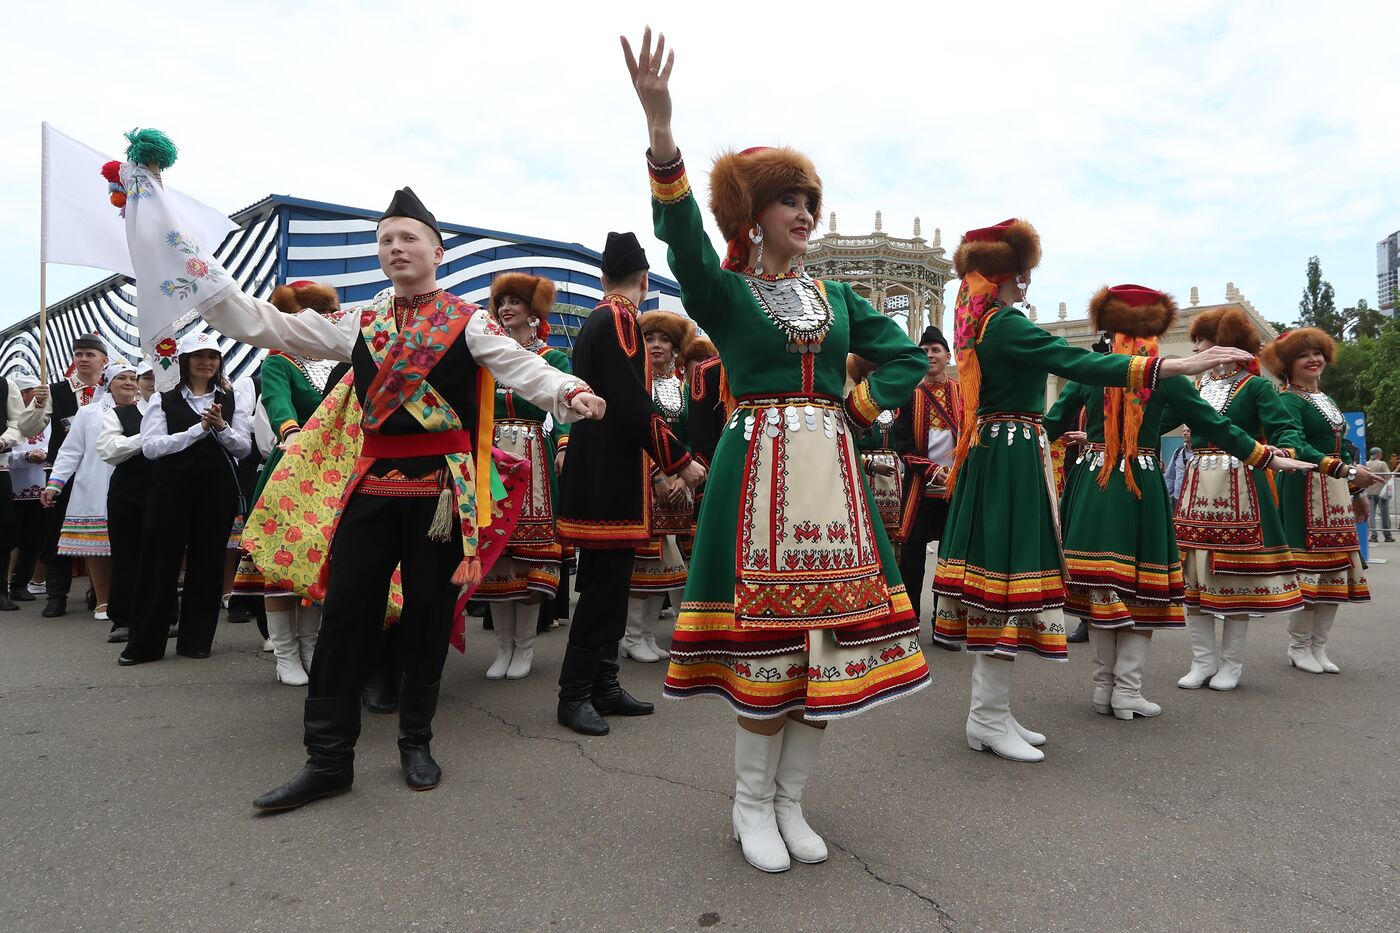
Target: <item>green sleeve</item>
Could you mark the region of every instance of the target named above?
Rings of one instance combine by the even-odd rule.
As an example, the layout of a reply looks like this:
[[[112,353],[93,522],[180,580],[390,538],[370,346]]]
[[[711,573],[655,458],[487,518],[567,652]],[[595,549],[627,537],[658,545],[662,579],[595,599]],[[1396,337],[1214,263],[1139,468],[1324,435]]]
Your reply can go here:
[[[1272,446],[1294,450],[1297,458],[1317,465],[1328,454],[1313,447],[1308,443],[1302,426],[1307,402],[1295,395],[1277,392],[1271,383],[1261,377],[1250,381],[1260,387],[1254,389],[1261,427]]]
[[[296,366],[286,358],[278,355],[269,355],[263,362],[261,372],[261,400],[267,412],[269,424],[279,437],[283,432],[283,426],[288,422],[301,423],[292,400],[294,382],[302,375]]]
[[[1250,460],[1259,442],[1218,412],[1202,398],[1196,387],[1185,376],[1174,376],[1161,381],[1156,391],[1164,393],[1167,399],[1167,406],[1163,413],[1160,430],[1165,433],[1184,423],[1192,432],[1193,446],[1198,446],[1195,438],[1200,437],[1210,445],[1221,449],[1242,460]]]
[[[869,396],[880,410],[895,410],[906,404],[928,371],[927,356],[907,335],[897,323],[875,310],[871,304],[852,290],[849,284],[825,280],[826,289],[840,289],[848,312],[850,332],[849,352],[859,355],[875,364],[877,368],[862,384],[868,388]]]
[[[723,310],[731,304],[724,299],[725,279],[733,275],[722,269],[720,259],[704,230],[701,212],[693,191],[689,190],[682,165],[677,180],[669,183],[665,200],[653,169],[653,220],[656,237],[667,244],[668,264],[681,289],[681,300],[687,312],[706,332],[723,325]],[[684,193],[676,194],[677,185],[685,185]]]
[[[1048,440],[1053,442],[1068,431],[1077,429],[1079,415],[1086,405],[1088,396],[1087,387],[1077,382],[1071,381],[1065,385],[1055,403],[1043,418],[1042,422]]]
[[[1056,337],[1031,322],[1018,312],[1004,308],[997,312],[990,324],[982,342],[992,342],[1003,349],[1016,362],[1027,368],[1050,372],[1065,378],[1092,386],[1125,387],[1130,384],[1130,370],[1135,358],[1120,354],[1099,354],[1083,348],[1072,347],[1062,338]]]
[[[545,361],[565,374],[573,374],[569,358],[561,351],[557,349],[549,349],[542,355]],[[561,439],[569,434],[569,425],[561,423],[558,418],[553,418],[552,434],[557,448]]]

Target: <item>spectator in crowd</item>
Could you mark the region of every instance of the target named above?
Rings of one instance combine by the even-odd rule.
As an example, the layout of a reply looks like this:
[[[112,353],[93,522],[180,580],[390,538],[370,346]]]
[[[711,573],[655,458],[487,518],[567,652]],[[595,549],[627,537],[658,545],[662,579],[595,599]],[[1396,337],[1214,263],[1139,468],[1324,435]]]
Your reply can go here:
[[[1164,472],[1164,477],[1174,514],[1180,501],[1186,468],[1193,456],[1190,444],[1190,429],[1182,429],[1183,444],[1171,457]]]
[[[43,535],[45,516],[40,499],[45,486],[49,429],[40,418],[41,428],[31,436],[24,437],[8,451],[9,481],[12,487],[15,518],[13,563],[5,568],[9,574],[8,592],[12,600],[28,602],[36,600],[36,593],[46,592],[43,583],[32,583],[36,569],[42,571],[38,561]],[[10,384],[19,390],[24,406],[30,406],[39,383],[36,377],[27,373],[19,373],[9,377]]]
[[[1375,544],[1378,540],[1378,532],[1383,532],[1385,542],[1394,543],[1390,513],[1390,504],[1394,489],[1394,476],[1379,447],[1370,448],[1370,458],[1364,466],[1373,473],[1385,476],[1386,480],[1382,485],[1371,487],[1367,492],[1371,508],[1369,540]]]
[[[126,642],[137,602],[136,585],[142,549],[142,530],[153,464],[142,455],[140,428],[147,402],[140,394],[138,373],[150,373],[150,365],[143,362],[137,370],[124,369],[108,381],[108,392],[114,403],[103,411],[97,446],[98,455],[114,469],[108,486],[107,525],[112,554],[111,561],[112,580],[108,613],[112,624],[108,643]]]

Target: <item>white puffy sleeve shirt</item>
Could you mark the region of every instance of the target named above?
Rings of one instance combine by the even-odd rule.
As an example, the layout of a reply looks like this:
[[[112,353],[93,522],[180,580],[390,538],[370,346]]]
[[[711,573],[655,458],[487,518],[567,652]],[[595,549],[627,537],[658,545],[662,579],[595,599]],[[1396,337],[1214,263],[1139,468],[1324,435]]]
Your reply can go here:
[[[170,434],[159,395],[153,395],[143,416],[140,435],[142,453],[149,459],[156,459],[183,451],[209,434],[236,460],[243,459],[251,450],[251,432],[253,399],[251,381],[241,379],[234,385],[235,411],[232,419],[222,431],[206,431],[201,421],[197,422],[184,432]],[[183,383],[177,390],[200,417],[212,406],[216,398],[213,391],[197,396]]]

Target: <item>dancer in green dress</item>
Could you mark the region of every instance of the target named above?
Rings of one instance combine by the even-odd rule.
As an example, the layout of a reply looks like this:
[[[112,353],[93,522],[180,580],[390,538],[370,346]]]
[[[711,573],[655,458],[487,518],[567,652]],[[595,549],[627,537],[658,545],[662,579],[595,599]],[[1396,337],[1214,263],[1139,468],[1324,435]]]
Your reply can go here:
[[[954,267],[962,279],[957,297],[955,344],[963,405],[962,428],[950,484],[953,490],[933,588],[939,599],[935,617],[935,638],[966,643],[973,655],[972,700],[965,733],[970,747],[1017,761],[1040,762],[1045,736],[1022,727],[1010,711],[1011,662],[1024,652],[1056,660],[1068,659],[1064,621],[1065,587],[1055,489],[1048,443],[1041,425],[1049,372],[1086,384],[1125,387],[1133,393],[1154,389],[1162,377],[1202,372],[1212,366],[1249,358],[1241,351],[1223,348],[1206,358],[1166,359],[1159,356],[1102,355],[1071,346],[1033,324],[1011,302],[1024,299],[1031,272],[1040,259],[1040,240],[1031,224],[1016,219],[966,233],[954,256]]]
[[[1142,696],[1143,671],[1153,631],[1185,628],[1183,571],[1169,501],[1158,458],[1161,434],[1186,422],[1195,434],[1242,461],[1262,469],[1309,469],[1310,465],[1278,456],[1215,412],[1184,376],[1161,379],[1156,389],[1130,393],[1070,382],[1043,422],[1049,440],[1065,435],[1084,446],[1067,475],[1061,508],[1065,562],[1069,577],[1065,608],[1086,622],[1095,664],[1092,705],[1097,712],[1126,720],[1159,715],[1162,707]],[[1175,323],[1178,308],[1170,296],[1138,285],[1100,289],[1088,306],[1091,328],[1106,332],[1113,354],[1150,357],[1158,355],[1158,338]],[[1082,411],[1086,415],[1084,432],[1073,432]]]
[[[1320,390],[1324,368],[1335,360],[1335,341],[1319,328],[1301,328],[1283,334],[1262,349],[1261,360],[1283,383],[1281,400],[1299,422],[1307,444],[1325,454],[1315,475],[1283,477],[1279,485],[1279,504],[1285,534],[1297,567],[1304,608],[1289,617],[1290,644],[1287,656],[1291,667],[1310,673],[1340,673],[1340,668],[1327,657],[1326,646],[1340,604],[1369,602],[1370,594],[1360,557],[1356,525],[1357,512],[1364,514],[1364,491],[1385,480],[1354,461],[1345,444],[1346,420],[1333,399]]]

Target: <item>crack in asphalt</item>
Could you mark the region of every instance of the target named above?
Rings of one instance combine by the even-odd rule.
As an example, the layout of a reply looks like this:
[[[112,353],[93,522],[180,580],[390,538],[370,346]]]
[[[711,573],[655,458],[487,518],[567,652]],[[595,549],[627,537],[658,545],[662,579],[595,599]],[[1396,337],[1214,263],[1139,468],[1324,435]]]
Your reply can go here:
[[[733,795],[677,780],[666,776],[644,771],[637,771],[603,763],[591,755],[582,741],[564,736],[545,735],[526,732],[523,726],[479,704],[466,702],[467,706],[511,729],[521,738],[548,741],[574,748],[584,760],[605,773],[622,774],[644,778],[650,778],[724,800],[733,800]],[[886,878],[877,872],[866,859],[850,848],[824,836],[829,846],[843,853],[857,863],[864,872],[876,881],[888,887],[900,889],[926,903],[936,912],[940,926],[949,932],[954,929],[952,916],[935,899],[904,883]]]

